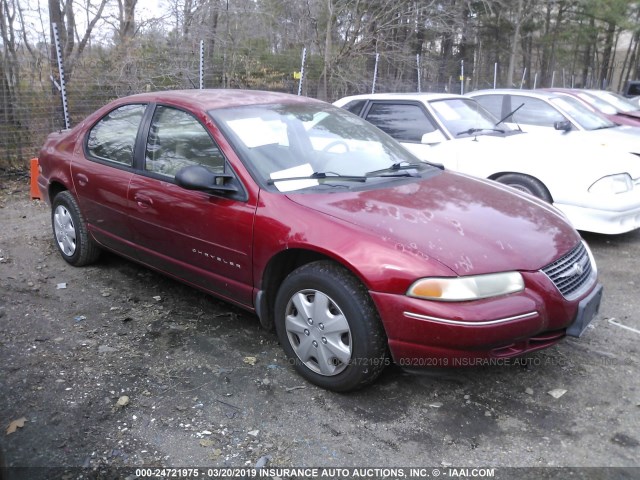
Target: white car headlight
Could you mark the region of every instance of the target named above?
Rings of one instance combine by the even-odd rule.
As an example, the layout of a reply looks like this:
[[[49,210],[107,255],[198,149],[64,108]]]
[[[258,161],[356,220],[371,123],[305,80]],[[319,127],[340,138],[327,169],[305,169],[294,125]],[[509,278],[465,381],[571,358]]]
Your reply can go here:
[[[407,296],[432,300],[445,301],[467,301],[499,296],[524,290],[524,280],[519,272],[505,272],[503,273],[490,274],[462,277],[437,277],[420,279],[413,283],[407,292]]]
[[[604,177],[595,182],[588,190],[590,193],[601,194],[617,194],[629,191],[633,189],[633,182],[629,174],[623,173],[625,174],[618,174]]]

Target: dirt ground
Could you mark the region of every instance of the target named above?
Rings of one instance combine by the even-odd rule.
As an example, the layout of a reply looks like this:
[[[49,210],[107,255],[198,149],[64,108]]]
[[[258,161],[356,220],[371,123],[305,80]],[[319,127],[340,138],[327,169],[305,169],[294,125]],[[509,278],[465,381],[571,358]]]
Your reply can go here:
[[[84,467],[92,469],[114,466],[295,466],[346,467],[351,466],[640,467],[640,232],[611,237],[585,234],[597,261],[606,296],[599,315],[584,335],[507,365],[409,373],[391,366],[373,386],[353,394],[337,394],[321,390],[299,378],[287,362],[274,335],[261,329],[255,316],[113,255],[105,253],[97,264],[83,268],[68,267],[56,251],[52,239],[49,210],[44,202],[29,200],[28,179],[0,179],[0,442],[8,467]],[[640,469],[620,471],[593,478],[640,478]]]

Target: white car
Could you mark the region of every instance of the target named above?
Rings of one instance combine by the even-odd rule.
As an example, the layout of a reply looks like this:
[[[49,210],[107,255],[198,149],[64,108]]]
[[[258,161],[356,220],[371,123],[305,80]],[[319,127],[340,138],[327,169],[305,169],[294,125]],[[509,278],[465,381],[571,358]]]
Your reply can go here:
[[[626,151],[607,145],[589,145],[574,141],[567,136],[522,133],[502,123],[470,97],[448,94],[414,94],[373,94],[345,97],[333,103],[366,119],[399,141],[420,160],[442,164],[447,168],[479,177],[491,179],[526,192],[551,203],[565,214],[578,230],[617,235],[640,228],[640,159]]]
[[[533,133],[553,133],[558,136],[572,137],[577,142],[585,142],[595,145],[612,145],[640,156],[640,127],[618,125],[584,104],[581,100],[564,93],[541,90],[496,89],[471,92],[465,95],[473,98],[496,117],[503,118],[508,125]]]

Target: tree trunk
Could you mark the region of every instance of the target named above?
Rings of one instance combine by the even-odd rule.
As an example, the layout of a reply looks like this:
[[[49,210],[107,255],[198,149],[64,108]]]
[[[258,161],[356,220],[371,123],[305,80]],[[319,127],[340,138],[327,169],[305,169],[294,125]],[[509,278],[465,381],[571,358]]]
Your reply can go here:
[[[135,20],[135,8],[138,0],[118,0],[119,11],[120,15],[119,35],[121,43],[125,43],[133,37],[136,29]]]
[[[598,88],[605,88],[608,80],[609,66],[612,59],[612,53],[614,46],[614,39],[616,28],[616,23],[610,22],[607,27],[605,39],[605,43],[603,49],[603,56],[601,68],[598,80]]]
[[[332,35],[334,24],[335,16],[333,0],[326,0],[327,10],[327,25],[325,35],[324,62],[318,94],[319,99],[327,101],[329,98],[328,92],[329,88],[329,79],[331,75],[332,67]]]
[[[507,74],[507,87],[511,88],[513,85],[513,80],[519,43],[520,43],[520,34],[522,22],[523,0],[518,0],[514,32],[511,42],[511,49],[509,58],[509,62]]]

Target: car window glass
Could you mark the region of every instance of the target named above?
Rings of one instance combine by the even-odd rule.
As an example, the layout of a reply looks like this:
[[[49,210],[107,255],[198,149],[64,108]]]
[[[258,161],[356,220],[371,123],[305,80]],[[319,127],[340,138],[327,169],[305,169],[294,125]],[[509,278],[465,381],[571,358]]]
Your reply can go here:
[[[373,171],[388,169],[397,164],[412,164],[416,172],[431,171],[432,167],[421,163],[409,152],[370,123],[340,108],[323,104],[298,104],[292,103],[230,108],[210,111],[212,118],[233,144],[239,156],[246,166],[261,181],[274,183],[275,179],[287,178],[291,180],[275,182],[275,188],[281,191],[298,190],[313,187],[333,188],[338,184],[342,188],[372,186],[391,180],[397,177],[374,176],[365,182],[340,180],[340,176],[364,176]],[[311,177],[316,172],[323,175],[316,177],[328,180],[305,179],[292,180],[299,177]]]
[[[480,96],[474,96],[473,98],[482,106],[497,118],[499,119],[503,117],[502,109],[503,97],[502,95],[484,95]]]
[[[362,99],[364,100],[354,100],[341,107],[357,115],[360,115],[365,104],[366,104],[366,100]]]
[[[164,106],[158,106],[153,117],[146,146],[145,157],[145,170],[172,177],[183,167],[193,165],[202,165],[208,167],[213,171],[223,173],[225,161],[221,152],[200,122],[184,111]]]
[[[515,123],[521,123],[525,125],[537,125],[543,127],[553,127],[554,122],[561,122],[567,120],[560,112],[543,100],[538,98],[534,98],[517,95],[511,95],[511,105],[514,109],[524,103],[524,105],[512,116],[513,120],[509,120]]]
[[[468,136],[473,136],[483,133],[490,133],[495,131],[498,119],[485,109],[477,102],[473,99],[465,98],[448,98],[450,99],[435,100],[430,102],[430,106],[434,110],[437,117],[450,133],[457,138]],[[508,126],[504,125],[500,125],[499,130],[506,131],[510,130]]]
[[[565,95],[558,97],[551,98],[551,102],[566,112],[572,117],[572,120],[586,130],[592,130],[611,127],[615,126],[615,124],[604,117],[592,111],[579,100],[575,98]]]
[[[543,127],[553,127],[554,122],[560,122],[567,120],[563,115],[550,105],[543,100],[536,98],[527,97],[516,95],[511,96],[511,105],[514,109],[520,105],[524,104],[517,112],[512,115],[512,122],[517,123],[521,123],[525,125],[537,125]]]
[[[633,83],[629,85],[628,91],[628,95],[632,96],[636,96],[640,95],[640,83]]]
[[[422,108],[418,105],[404,104],[394,104],[393,103],[373,103],[366,117],[367,120],[397,140],[408,142],[420,142],[423,135],[436,130],[436,126],[427,116]]]
[[[638,110],[638,105],[631,102],[626,98],[612,92],[604,91],[589,92],[589,94],[594,96],[602,101],[607,103],[614,107],[614,109],[620,112],[629,112]]]
[[[582,99],[586,103],[599,111],[609,115],[614,115],[617,113],[617,109],[602,99],[596,96],[584,92],[580,92],[576,94],[578,98]]]
[[[90,130],[87,141],[87,149],[90,156],[128,166],[132,165],[135,142],[139,126],[145,110],[146,105],[137,104],[123,106],[112,111],[104,117]]]

